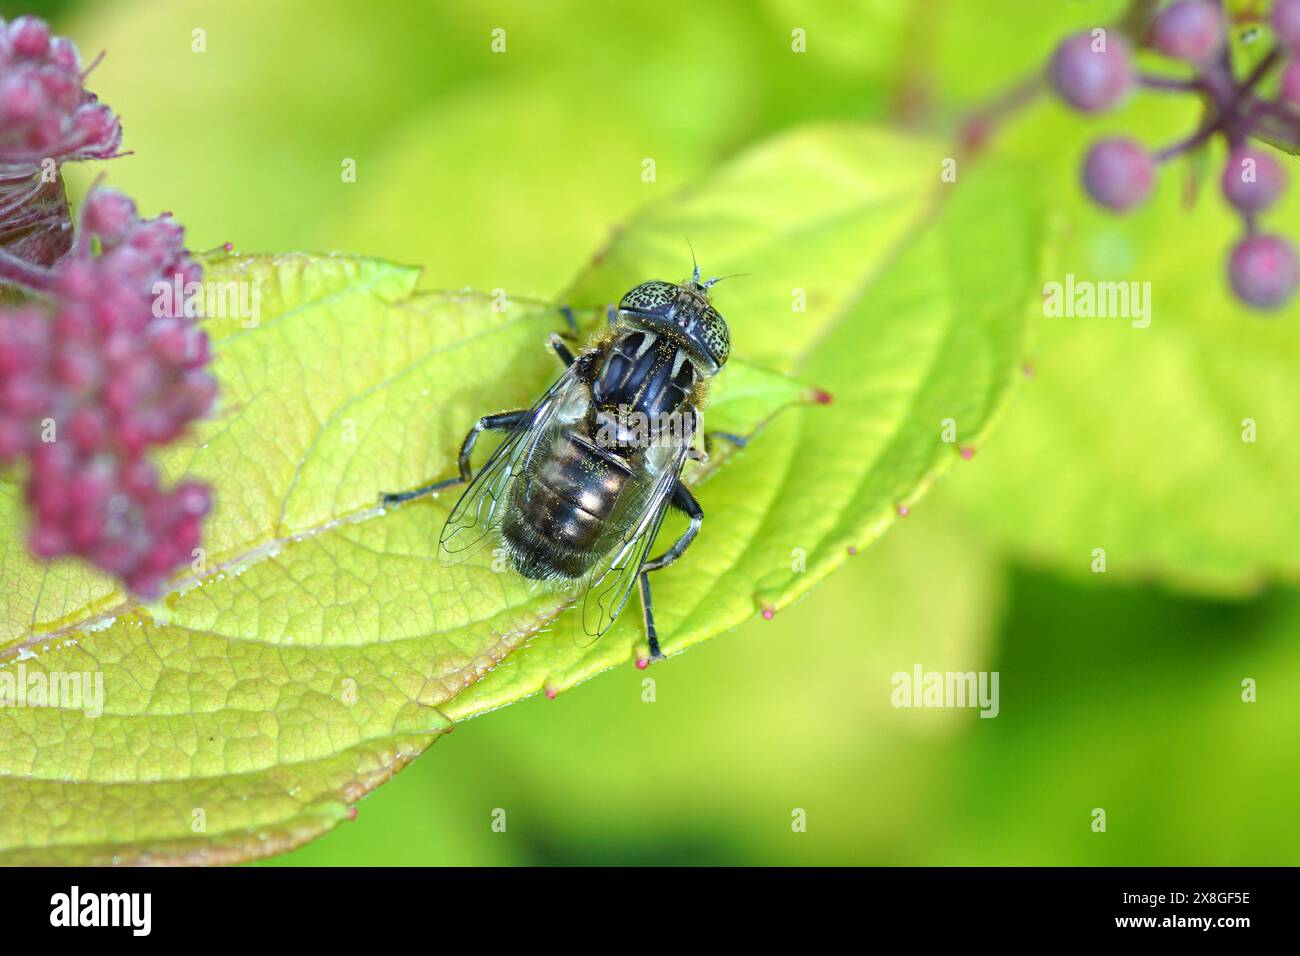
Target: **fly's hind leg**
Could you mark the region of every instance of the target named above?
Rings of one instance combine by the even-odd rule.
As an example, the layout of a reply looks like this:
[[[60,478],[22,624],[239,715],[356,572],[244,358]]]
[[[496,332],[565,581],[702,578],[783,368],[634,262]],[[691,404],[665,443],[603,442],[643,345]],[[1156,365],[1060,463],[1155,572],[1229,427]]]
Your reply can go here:
[[[650,662],[666,659],[659,646],[652,608],[650,583],[647,572],[643,570],[639,575],[638,580],[645,625],[650,651]],[[637,666],[645,666],[640,661]]]
[[[467,434],[461,446],[458,458],[458,476],[437,482],[410,491],[382,495],[381,503],[385,507],[407,501],[460,484],[469,482],[472,476],[470,457],[480,434],[484,431],[491,430],[509,431],[528,419],[532,413],[532,409],[522,409],[482,417]]]
[[[698,533],[704,516],[702,509],[689,490],[679,479],[676,484],[670,504],[685,513],[691,521],[688,528],[676,542],[666,552],[644,564],[638,578],[648,640],[652,662],[665,658],[659,646],[652,608],[651,591],[648,575],[650,571],[657,570],[673,563],[684,553]]]

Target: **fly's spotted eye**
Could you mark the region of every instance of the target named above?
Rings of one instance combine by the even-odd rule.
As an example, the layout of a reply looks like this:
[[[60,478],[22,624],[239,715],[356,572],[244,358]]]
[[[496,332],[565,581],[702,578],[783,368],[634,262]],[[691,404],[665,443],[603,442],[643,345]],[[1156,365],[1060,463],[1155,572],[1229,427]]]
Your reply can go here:
[[[661,281],[648,281],[637,286],[624,295],[619,308],[633,311],[660,314],[665,313],[671,308],[677,297],[678,287],[672,283]]]
[[[729,356],[730,344],[729,329],[721,314],[710,306],[703,314],[699,336],[706,349],[719,367],[725,364]]]

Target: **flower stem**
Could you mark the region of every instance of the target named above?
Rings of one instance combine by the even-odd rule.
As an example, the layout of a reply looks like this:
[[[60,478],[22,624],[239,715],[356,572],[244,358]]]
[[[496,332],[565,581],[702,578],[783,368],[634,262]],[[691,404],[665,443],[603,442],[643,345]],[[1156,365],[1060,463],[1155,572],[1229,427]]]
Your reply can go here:
[[[1156,152],[1153,156],[1157,162],[1162,163],[1179,155],[1189,152],[1208,140],[1212,136],[1223,128],[1220,120],[1216,119],[1200,128],[1189,137]]]
[[[1187,92],[1202,91],[1206,89],[1206,85],[1200,78],[1187,80],[1149,74],[1140,74],[1138,80],[1143,87],[1154,90],[1177,92]]]
[[[0,282],[16,285],[32,292],[45,293],[52,291],[54,287],[54,277],[52,272],[13,255],[0,248]]]

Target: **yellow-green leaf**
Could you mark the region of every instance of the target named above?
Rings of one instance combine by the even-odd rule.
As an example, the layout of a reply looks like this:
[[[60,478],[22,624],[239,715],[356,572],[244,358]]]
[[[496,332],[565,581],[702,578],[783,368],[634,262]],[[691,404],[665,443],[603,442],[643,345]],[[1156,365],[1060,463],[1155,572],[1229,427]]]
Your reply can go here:
[[[469,424],[485,412],[526,405],[560,368],[543,339],[563,322],[555,307],[470,293],[414,293],[415,271],[365,259],[290,255],[265,258],[217,257],[207,263],[210,282],[244,290],[246,309],[208,320],[224,394],[217,414],[165,457],[169,474],[193,473],[214,483],[217,503],[197,566],[162,602],[140,608],[76,562],[39,565],[24,552],[20,490],[5,484],[4,499],[14,518],[1,535],[7,629],[0,650],[0,698],[17,703],[0,711],[0,860],[7,862],[224,861],[279,852],[335,825],[356,799],[418,753],[450,725],[438,710],[560,609],[560,599],[485,570],[441,568],[434,549],[448,501],[418,502],[383,513],[378,496],[454,472],[454,453]],[[716,408],[720,425],[744,433],[808,391],[798,382],[738,361],[719,385]],[[39,687],[83,673],[102,696],[37,707]]]
[[[555,306],[468,293],[418,293],[412,271],[366,259],[215,257],[208,278],[259,289],[257,312],[209,319],[224,396],[218,414],[166,458],[169,476],[190,472],[215,484],[217,505],[200,565],[162,602],[139,608],[72,565],[43,570],[21,554],[20,526],[5,529],[7,622],[0,676],[88,673],[103,678],[103,714],[92,718],[73,705],[0,709],[0,803],[0,859],[6,862],[225,861],[276,853],[345,819],[350,804],[461,719],[546,687],[554,691],[644,652],[639,615],[631,608],[599,643],[585,647],[562,625],[531,636],[560,611],[562,598],[488,569],[440,566],[434,542],[454,493],[382,511],[377,496],[452,473],[459,439],[480,414],[528,404],[559,370],[541,342],[561,321]],[[1043,230],[1035,201],[1014,176],[987,174],[941,183],[941,147],[853,125],[800,130],[754,149],[696,188],[637,217],[566,297],[591,323],[636,280],[688,271],[681,234],[685,224],[710,271],[757,269],[756,282],[736,279],[716,290],[738,353],[717,381],[706,423],[756,437],[741,451],[718,448],[707,467],[687,466],[707,519],[687,558],[653,577],[664,649],[677,653],[764,610],[779,611],[884,529],[967,449],[979,447],[1018,379]],[[834,404],[813,403],[816,387],[831,391]],[[669,522],[660,545],[681,528]]]

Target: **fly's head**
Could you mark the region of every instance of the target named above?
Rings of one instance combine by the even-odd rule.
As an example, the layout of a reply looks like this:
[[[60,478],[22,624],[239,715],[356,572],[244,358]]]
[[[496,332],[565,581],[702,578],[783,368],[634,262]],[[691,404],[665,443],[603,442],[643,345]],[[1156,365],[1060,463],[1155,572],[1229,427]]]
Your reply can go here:
[[[697,265],[691,278],[679,284],[660,280],[652,280],[639,284],[624,295],[618,307],[617,319],[631,326],[667,336],[681,345],[704,376],[712,377],[725,365],[730,353],[730,338],[727,323],[709,301],[709,290],[719,279],[700,281],[700,273]]]

